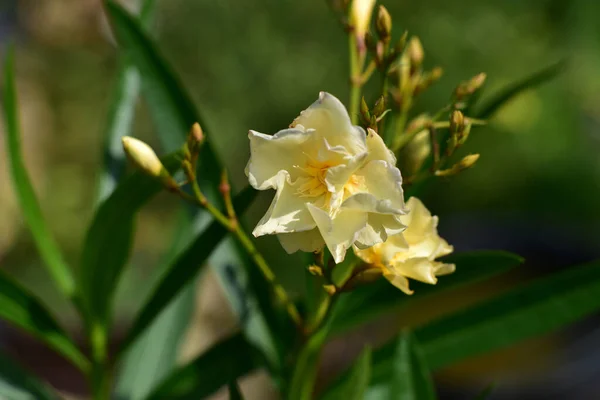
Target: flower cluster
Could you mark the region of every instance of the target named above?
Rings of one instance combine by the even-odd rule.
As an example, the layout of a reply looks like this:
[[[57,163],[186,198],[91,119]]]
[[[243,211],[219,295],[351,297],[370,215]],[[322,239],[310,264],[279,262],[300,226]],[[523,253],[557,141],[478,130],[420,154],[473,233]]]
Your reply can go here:
[[[310,252],[320,251],[326,245],[336,263],[342,262],[348,249],[352,247],[357,255],[366,262],[382,270],[385,276],[396,286],[410,294],[406,277],[435,284],[435,276],[453,271],[453,266],[436,262],[434,258],[450,253],[453,249],[437,235],[437,217],[432,217],[420,201],[413,197],[405,205],[401,174],[396,165],[396,158],[376,132],[353,125],[346,109],[338,99],[330,94],[321,92],[318,100],[293,121],[289,129],[282,130],[271,136],[253,131],[249,132],[251,155],[246,171],[250,184],[258,190],[275,189],[276,193],[269,209],[253,231],[254,237],[275,233],[285,250],[290,253],[300,250]]]

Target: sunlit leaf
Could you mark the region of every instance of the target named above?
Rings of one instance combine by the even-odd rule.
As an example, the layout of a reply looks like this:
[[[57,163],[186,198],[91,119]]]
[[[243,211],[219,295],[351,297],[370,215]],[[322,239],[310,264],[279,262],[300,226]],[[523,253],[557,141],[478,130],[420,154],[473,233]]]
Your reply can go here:
[[[0,398],[10,400],[59,400],[59,396],[43,383],[20,366],[7,357],[0,353]]]
[[[44,220],[41,210],[23,160],[21,148],[21,137],[15,81],[14,60],[14,52],[12,48],[8,50],[4,67],[3,99],[4,115],[6,130],[6,145],[10,169],[10,174],[14,189],[25,220],[30,230],[37,248],[54,281],[65,296],[71,299],[75,298],[75,281],[71,271],[64,259]]]
[[[551,80],[561,73],[565,68],[566,62],[563,60],[542,69],[526,77],[507,86],[500,90],[489,99],[481,106],[477,107],[473,117],[480,119],[487,119],[492,118],[493,114],[515,97],[525,91],[536,87]]]
[[[205,398],[231,382],[237,380],[253,370],[263,366],[264,362],[260,354],[240,333],[218,343],[190,363],[176,370],[149,396],[148,400],[170,399],[175,400],[193,400]]]
[[[0,271],[0,317],[35,337],[43,342],[51,348],[56,351],[84,372],[89,368],[89,362],[59,325],[42,303],[25,289],[14,282],[6,275]]]

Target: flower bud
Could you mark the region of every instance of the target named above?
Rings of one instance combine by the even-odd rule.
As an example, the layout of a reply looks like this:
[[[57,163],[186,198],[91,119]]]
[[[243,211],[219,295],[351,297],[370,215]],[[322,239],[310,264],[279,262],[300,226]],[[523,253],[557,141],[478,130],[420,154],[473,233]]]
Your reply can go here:
[[[466,156],[461,160],[450,168],[445,170],[439,170],[435,172],[435,175],[438,176],[446,177],[455,175],[469,168],[473,167],[475,163],[476,163],[480,156],[479,154],[471,154]]]
[[[378,34],[382,41],[388,43],[391,37],[392,24],[392,20],[390,15],[387,9],[382,5],[380,5],[378,11],[376,22],[376,29]]]
[[[369,113],[369,108],[365,100],[364,95],[361,99],[360,109],[360,113],[362,118],[364,122],[369,123],[371,118],[370,111]]]
[[[376,117],[378,117],[382,115],[386,109],[385,98],[386,97],[382,96],[377,99],[371,111],[372,114]]]
[[[191,130],[190,135],[197,143],[202,143],[205,139],[202,128],[198,122],[194,123]]]
[[[485,82],[486,78],[486,73],[480,73],[472,78],[468,81],[462,82],[455,90],[455,95],[456,99],[460,101],[471,95],[476,91],[482,87]]]
[[[421,66],[424,58],[424,51],[421,43],[418,37],[412,37],[408,44],[408,52],[411,65],[411,70],[415,70]]]
[[[433,84],[440,79],[443,74],[443,71],[441,67],[436,67],[428,72],[423,74],[420,79],[415,89],[415,95],[420,93],[429,88]]]
[[[460,111],[456,110],[452,113],[450,120],[450,133],[453,135],[457,134],[463,131],[465,127],[464,115]]]
[[[353,0],[351,7],[350,23],[354,29],[354,33],[359,41],[359,46],[362,42],[364,46],[365,35],[368,31],[372,13],[375,4],[375,0]]]
[[[316,265],[311,265],[308,267],[308,271],[313,275],[318,276],[323,276],[323,270],[320,266]]]
[[[480,155],[478,154],[472,154],[465,156],[458,164],[462,170],[469,168],[471,168],[476,162],[479,159]]]
[[[150,146],[144,142],[132,137],[124,136],[122,140],[123,147],[126,154],[129,158],[136,166],[138,168],[147,174],[154,177],[161,178],[169,175],[156,154]]]
[[[337,291],[337,289],[335,285],[330,284],[328,285],[323,285],[323,289],[326,291],[329,296],[333,296]]]
[[[399,54],[403,52],[406,45],[407,40],[408,36],[408,31],[405,31],[400,38],[394,47],[394,51],[398,53]]]

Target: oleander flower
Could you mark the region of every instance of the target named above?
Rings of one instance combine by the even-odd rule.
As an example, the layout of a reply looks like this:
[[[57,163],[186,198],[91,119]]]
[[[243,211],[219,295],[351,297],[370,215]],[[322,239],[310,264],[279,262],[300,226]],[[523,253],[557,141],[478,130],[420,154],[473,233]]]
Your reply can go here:
[[[395,166],[395,157],[375,131],[369,130],[367,135],[362,128],[352,125],[348,112],[340,101],[329,93],[321,92],[318,100],[300,114],[287,129],[282,130],[271,136],[253,131],[249,132],[251,155],[246,171],[250,184],[258,190],[275,189],[276,193],[271,206],[253,231],[254,236],[276,234],[285,250],[290,253],[300,250],[309,252],[321,249],[326,245],[337,263],[343,260],[347,249],[353,245],[361,249],[384,242],[388,236],[400,233],[405,227],[400,220],[405,208],[400,171]]]
[[[431,284],[437,284],[437,276],[449,274],[455,271],[455,265],[436,261],[436,258],[452,253],[453,249],[437,232],[438,218],[432,215],[418,198],[411,197],[407,202],[408,213],[400,217],[401,222],[408,227],[402,233],[389,237],[385,243],[378,244],[366,249],[354,248],[356,255],[364,261],[383,271],[383,275],[395,286],[408,295],[414,293],[409,287],[408,278]]]

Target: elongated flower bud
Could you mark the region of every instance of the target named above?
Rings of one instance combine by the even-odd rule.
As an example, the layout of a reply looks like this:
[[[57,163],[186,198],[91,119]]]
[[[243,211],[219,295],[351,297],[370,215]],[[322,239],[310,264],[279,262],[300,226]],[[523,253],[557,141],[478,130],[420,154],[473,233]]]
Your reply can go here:
[[[365,36],[368,31],[372,13],[375,4],[375,0],[353,0],[351,10],[350,21],[354,29],[354,33],[358,40],[360,46],[361,43],[364,47]]]
[[[177,185],[152,148],[144,142],[135,138],[126,136],[122,138],[122,142],[125,153],[135,166],[143,172],[150,176],[161,180],[166,187],[170,189],[175,189]]]
[[[135,138],[126,136],[122,138],[122,142],[125,153],[136,166],[138,168],[150,176],[159,177],[163,174],[164,167],[163,165],[154,151],[149,145],[142,141]]]
[[[376,26],[377,32],[379,36],[383,41],[387,43],[391,39],[392,23],[392,19],[387,9],[382,5],[380,5],[378,11],[376,22]]]

